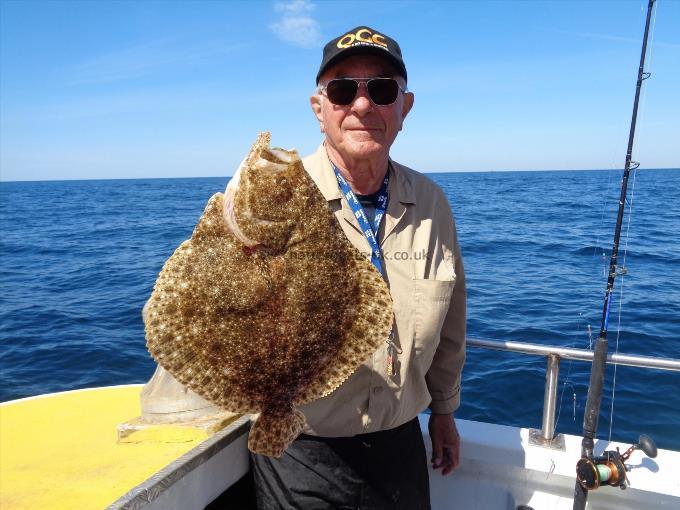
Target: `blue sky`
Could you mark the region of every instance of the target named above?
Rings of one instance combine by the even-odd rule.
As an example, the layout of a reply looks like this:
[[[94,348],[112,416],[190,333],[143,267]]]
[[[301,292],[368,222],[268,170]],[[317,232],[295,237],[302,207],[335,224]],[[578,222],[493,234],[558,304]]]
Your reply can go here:
[[[322,140],[308,103],[324,42],[362,23],[393,36],[401,44],[409,74],[409,87],[416,95],[415,107],[392,151],[393,158],[423,171],[460,171],[615,168],[623,166],[647,0],[605,1],[310,2],[126,1],[0,1],[0,180],[26,180],[201,176],[231,176],[259,131],[270,130],[275,145],[310,153]],[[647,168],[680,166],[680,0],[658,0],[653,36],[651,70],[641,107],[635,158]]]

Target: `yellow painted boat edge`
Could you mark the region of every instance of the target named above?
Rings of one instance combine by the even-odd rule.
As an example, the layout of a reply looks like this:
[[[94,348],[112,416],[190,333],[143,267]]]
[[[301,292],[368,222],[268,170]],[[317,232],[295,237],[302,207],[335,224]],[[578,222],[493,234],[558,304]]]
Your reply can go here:
[[[140,484],[133,488],[108,506],[105,510],[119,510],[131,508],[136,508],[152,503],[165,492],[172,489],[174,484],[206,462],[225,448],[229,447],[232,443],[249,432],[252,418],[250,415],[242,415],[228,425],[223,429],[185,453]],[[244,442],[243,448],[247,450]]]
[[[129,383],[131,384],[116,385],[97,387],[92,387],[48,393],[1,402],[0,403],[0,408],[7,405],[45,398],[57,396],[72,393],[112,389],[125,388],[138,386],[140,388],[144,386],[144,383]]]

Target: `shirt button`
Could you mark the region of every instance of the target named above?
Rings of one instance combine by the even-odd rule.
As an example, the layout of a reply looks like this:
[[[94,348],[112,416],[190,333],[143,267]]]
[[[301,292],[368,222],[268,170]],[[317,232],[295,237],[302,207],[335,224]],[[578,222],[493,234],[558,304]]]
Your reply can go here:
[[[373,393],[377,395],[378,394],[382,393],[383,389],[383,387],[382,386],[378,386],[373,388]]]

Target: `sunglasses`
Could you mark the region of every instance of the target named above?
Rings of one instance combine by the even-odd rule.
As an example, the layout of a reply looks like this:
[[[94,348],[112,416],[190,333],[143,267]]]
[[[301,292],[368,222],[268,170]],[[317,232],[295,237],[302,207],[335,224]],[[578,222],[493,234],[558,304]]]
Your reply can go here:
[[[339,78],[331,80],[324,86],[319,86],[320,92],[325,91],[327,97],[334,105],[345,106],[350,105],[355,99],[361,83],[366,83],[368,94],[371,101],[378,106],[388,106],[394,103],[398,97],[399,91],[406,92],[406,88],[402,89],[394,78]]]

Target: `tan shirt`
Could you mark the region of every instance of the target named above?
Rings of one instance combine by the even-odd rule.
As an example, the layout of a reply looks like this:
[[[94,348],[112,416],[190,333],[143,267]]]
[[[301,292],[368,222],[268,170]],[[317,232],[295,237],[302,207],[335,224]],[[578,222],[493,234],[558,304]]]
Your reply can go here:
[[[383,257],[383,267],[393,300],[395,317],[396,375],[387,375],[388,343],[381,347],[344,383],[330,395],[301,407],[308,424],[306,433],[330,437],[347,436],[394,428],[410,420],[427,407],[436,413],[451,413],[459,406],[461,373],[465,357],[466,295],[464,271],[453,218],[448,202],[441,189],[425,176],[391,160],[392,172],[388,187],[388,207],[379,232],[379,241]],[[323,144],[316,152],[303,160],[304,166],[323,194],[351,243],[370,260],[371,249],[340,190]]]

